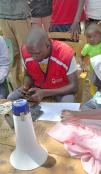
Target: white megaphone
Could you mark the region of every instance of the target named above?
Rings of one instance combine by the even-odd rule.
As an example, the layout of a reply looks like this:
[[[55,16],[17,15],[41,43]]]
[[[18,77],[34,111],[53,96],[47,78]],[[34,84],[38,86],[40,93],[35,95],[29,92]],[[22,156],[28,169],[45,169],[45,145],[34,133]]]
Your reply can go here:
[[[19,99],[21,100],[14,101],[12,105],[13,115],[15,129],[16,139],[16,148],[12,153],[10,157],[10,162],[13,167],[20,170],[31,170],[36,168],[40,166],[47,160],[48,154],[46,150],[40,145],[37,143],[35,134],[32,122],[31,113],[30,115],[28,103],[25,99]]]

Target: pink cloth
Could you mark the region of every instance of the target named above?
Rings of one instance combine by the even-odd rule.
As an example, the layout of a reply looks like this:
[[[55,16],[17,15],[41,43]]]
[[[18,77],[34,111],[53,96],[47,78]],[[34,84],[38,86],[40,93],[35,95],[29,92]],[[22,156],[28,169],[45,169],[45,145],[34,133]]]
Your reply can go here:
[[[72,156],[77,158],[81,158],[81,162],[84,170],[89,174],[99,174],[101,170],[101,127],[99,126],[87,126],[79,124],[80,125],[70,125],[72,124],[63,125],[62,123],[58,123],[53,129],[48,132],[48,134],[57,140],[63,143],[65,148],[69,153]]]

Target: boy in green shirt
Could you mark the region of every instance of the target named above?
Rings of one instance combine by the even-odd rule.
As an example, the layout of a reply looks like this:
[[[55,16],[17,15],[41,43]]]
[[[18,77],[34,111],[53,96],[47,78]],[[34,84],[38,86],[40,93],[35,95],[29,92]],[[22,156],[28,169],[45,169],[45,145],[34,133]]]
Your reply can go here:
[[[91,64],[87,66],[84,61],[85,57],[87,57],[91,59],[92,58],[95,56],[99,55],[100,53],[101,55],[101,28],[100,24],[90,24],[87,29],[86,32],[87,42],[81,52],[81,66],[83,71],[85,71],[86,70],[88,75],[86,76],[88,76],[90,88],[89,87],[90,92],[89,90],[91,96],[93,96],[96,90],[96,88],[93,84],[92,82],[93,74],[93,69],[91,65]],[[89,61],[88,61],[89,63],[91,62]]]
[[[89,25],[86,31],[87,42],[81,52],[81,59],[82,65],[83,71],[85,67],[84,66],[84,61],[85,57],[91,58],[97,55],[101,54],[101,28],[99,24],[93,24]],[[91,64],[90,66],[90,71],[92,71]]]

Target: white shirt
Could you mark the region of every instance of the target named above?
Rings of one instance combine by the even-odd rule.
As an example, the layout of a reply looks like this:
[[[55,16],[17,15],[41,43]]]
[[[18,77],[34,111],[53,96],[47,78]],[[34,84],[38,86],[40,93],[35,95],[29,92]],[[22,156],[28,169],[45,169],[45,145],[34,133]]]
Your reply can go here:
[[[73,57],[68,71],[67,74],[68,75],[69,75],[77,71],[78,68],[77,65],[75,58],[76,57]]]
[[[92,19],[101,20],[101,0],[85,0],[85,7],[86,15],[87,17]]]
[[[101,82],[101,53],[100,55],[94,56],[94,57],[90,59],[90,62],[93,68],[95,73]]]
[[[9,68],[9,62],[10,64],[8,53],[8,49],[6,45],[6,43],[3,37],[1,35],[0,37],[0,84],[3,83],[6,78],[8,74]]]

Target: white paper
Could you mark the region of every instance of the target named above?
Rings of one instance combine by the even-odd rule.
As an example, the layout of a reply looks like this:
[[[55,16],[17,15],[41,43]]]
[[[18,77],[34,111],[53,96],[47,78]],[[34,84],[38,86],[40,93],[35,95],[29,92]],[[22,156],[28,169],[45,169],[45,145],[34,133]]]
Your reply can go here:
[[[80,103],[50,103],[42,102],[40,103],[41,109],[44,113],[43,114],[38,120],[42,120],[53,121],[58,121],[62,120],[60,118],[61,112],[62,110],[66,110],[79,111],[80,105]]]

